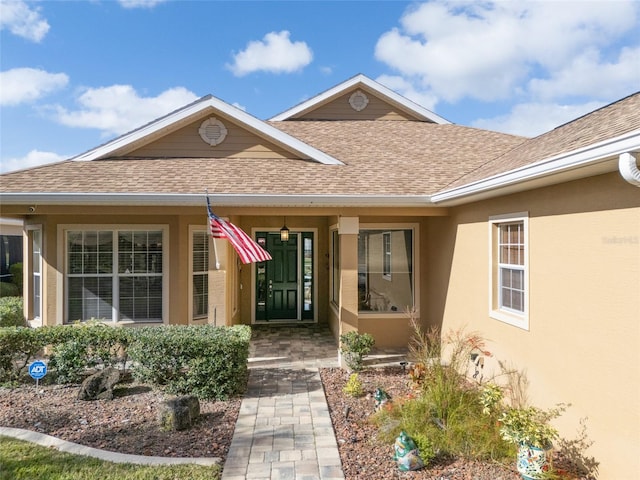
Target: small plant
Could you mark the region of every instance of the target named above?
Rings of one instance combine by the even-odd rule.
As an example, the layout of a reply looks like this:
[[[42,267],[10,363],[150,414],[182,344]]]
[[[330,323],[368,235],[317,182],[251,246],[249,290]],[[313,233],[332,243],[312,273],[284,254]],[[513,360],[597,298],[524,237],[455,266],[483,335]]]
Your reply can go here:
[[[358,372],[362,370],[364,365],[364,358],[371,350],[375,343],[374,337],[367,333],[359,333],[355,331],[352,331],[340,336],[340,350],[343,355],[348,368],[354,372]]]
[[[358,397],[362,396],[364,392],[362,384],[357,373],[352,373],[349,378],[346,384],[343,388],[343,392],[348,395],[354,397]]]
[[[491,383],[484,386],[481,392],[480,398],[480,402],[482,406],[482,413],[486,415],[496,414],[503,398],[502,389],[498,386]]]
[[[418,448],[421,457],[425,466],[429,465],[437,455],[438,452],[436,448],[434,447],[433,442],[428,436],[422,433],[416,433],[412,435],[412,436]]]
[[[543,410],[536,407],[516,408],[507,409],[499,418],[500,426],[500,432],[504,440],[516,445],[527,445],[544,450],[550,448],[554,440],[558,438],[558,430],[549,424],[551,420],[558,417],[566,410],[566,406],[561,404],[555,408],[547,410]]]

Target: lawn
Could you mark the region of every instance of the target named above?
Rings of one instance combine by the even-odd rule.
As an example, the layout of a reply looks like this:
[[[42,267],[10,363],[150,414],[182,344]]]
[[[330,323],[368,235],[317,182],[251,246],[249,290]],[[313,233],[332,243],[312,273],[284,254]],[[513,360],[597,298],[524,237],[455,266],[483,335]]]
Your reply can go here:
[[[36,479],[59,480],[121,480],[125,478],[129,480],[177,480],[181,479],[198,480],[218,480],[220,476],[220,468],[216,466],[209,467],[194,465],[144,466],[112,463],[88,457],[70,454],[7,437],[0,436],[0,480],[31,480]]]

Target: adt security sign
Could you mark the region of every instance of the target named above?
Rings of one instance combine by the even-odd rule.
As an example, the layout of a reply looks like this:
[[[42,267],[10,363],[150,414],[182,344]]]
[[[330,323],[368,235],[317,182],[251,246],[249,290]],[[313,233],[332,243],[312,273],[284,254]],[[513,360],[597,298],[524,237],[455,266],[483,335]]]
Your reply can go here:
[[[29,374],[33,379],[38,380],[42,378],[46,375],[47,371],[47,367],[45,363],[41,361],[35,361],[30,364],[29,369]]]

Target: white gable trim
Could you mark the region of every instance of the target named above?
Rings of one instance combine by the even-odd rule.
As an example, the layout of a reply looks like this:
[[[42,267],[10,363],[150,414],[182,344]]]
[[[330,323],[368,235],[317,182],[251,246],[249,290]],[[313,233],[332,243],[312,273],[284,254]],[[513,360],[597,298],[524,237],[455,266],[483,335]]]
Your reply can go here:
[[[431,200],[437,204],[442,203],[446,206],[464,203],[500,195],[505,193],[504,189],[514,186],[507,193],[528,189],[525,183],[535,181],[537,187],[559,183],[556,179],[561,177],[563,182],[584,177],[588,167],[603,166],[599,169],[594,168],[590,170],[591,174],[600,174],[616,170],[619,155],[626,152],[640,151],[640,130],[635,130],[625,134],[572,151],[561,154],[509,171],[432,195]]]
[[[422,120],[433,122],[439,124],[449,124],[450,122],[427,109],[411,101],[379,83],[372,80],[364,75],[359,74],[344,82],[294,107],[271,118],[270,121],[283,121],[298,117],[326,103],[343,94],[356,86],[363,86],[384,98],[392,104],[404,111]]]
[[[341,161],[289,135],[259,119],[223,101],[212,96],[207,96],[195,102],[150,123],[73,158],[74,161],[89,161],[116,155],[122,155],[171,131],[202,116],[205,111],[219,112],[231,118],[253,133],[272,142],[304,159],[310,160],[325,164],[344,165]]]

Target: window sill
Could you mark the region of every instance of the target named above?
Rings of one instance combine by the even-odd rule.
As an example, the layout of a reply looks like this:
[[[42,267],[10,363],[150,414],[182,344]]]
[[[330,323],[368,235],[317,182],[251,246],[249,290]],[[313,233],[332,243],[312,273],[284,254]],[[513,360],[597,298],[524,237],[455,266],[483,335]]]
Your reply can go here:
[[[491,310],[488,315],[492,318],[524,330],[529,331],[529,322],[528,315],[524,314],[523,315],[519,315],[515,313],[503,310]]]

